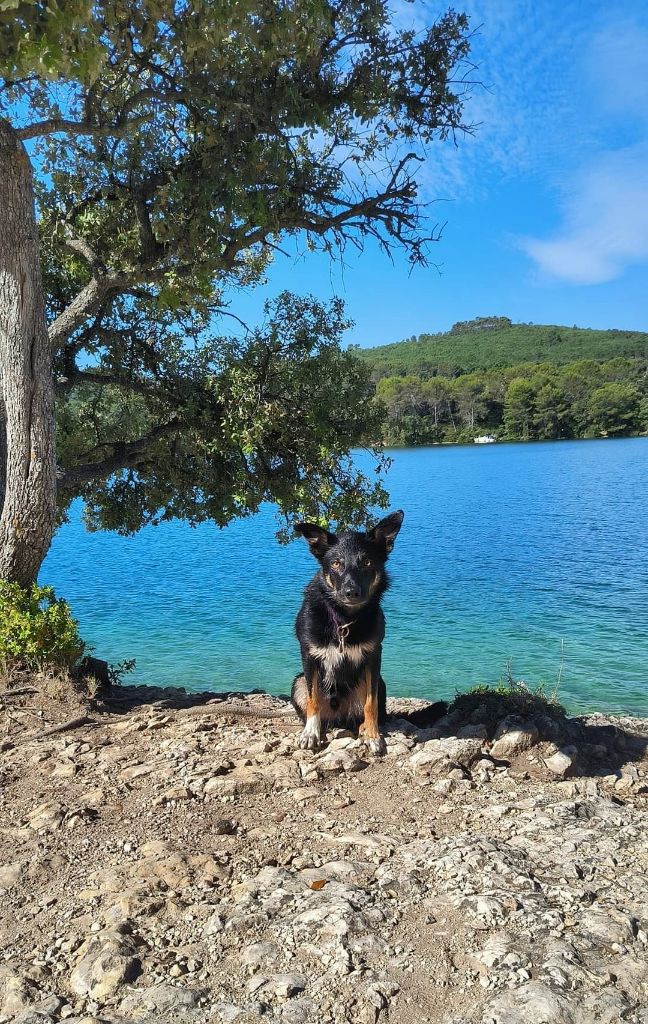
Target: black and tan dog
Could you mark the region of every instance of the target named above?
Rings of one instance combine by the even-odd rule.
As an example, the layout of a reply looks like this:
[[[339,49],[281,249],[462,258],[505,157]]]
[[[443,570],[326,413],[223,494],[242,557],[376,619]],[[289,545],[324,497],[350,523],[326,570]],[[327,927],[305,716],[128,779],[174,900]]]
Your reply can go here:
[[[296,620],[296,632],[301,648],[303,671],[292,684],[292,702],[305,725],[300,738],[301,748],[316,749],[324,737],[327,726],[338,725],[358,729],[374,753],[383,754],[386,748],[381,732],[386,713],[386,690],[381,674],[381,647],[385,631],[385,618],[379,603],[390,582],[384,566],[402,524],[404,513],[396,510],[367,532],[346,531],[337,536],[315,524],[299,523],[295,530],[306,538],[321,567],[305,589],[304,600]]]

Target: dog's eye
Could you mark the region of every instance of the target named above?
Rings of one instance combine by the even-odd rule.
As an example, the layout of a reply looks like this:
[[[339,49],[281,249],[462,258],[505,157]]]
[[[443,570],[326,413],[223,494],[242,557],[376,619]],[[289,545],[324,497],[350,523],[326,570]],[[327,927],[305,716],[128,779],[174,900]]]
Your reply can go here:
[[[341,564],[341,562],[338,558],[331,563],[331,567],[336,570],[340,568]]]
[[[361,561],[362,566],[366,567],[370,567],[372,564],[371,559],[367,558],[369,557],[363,557]]]

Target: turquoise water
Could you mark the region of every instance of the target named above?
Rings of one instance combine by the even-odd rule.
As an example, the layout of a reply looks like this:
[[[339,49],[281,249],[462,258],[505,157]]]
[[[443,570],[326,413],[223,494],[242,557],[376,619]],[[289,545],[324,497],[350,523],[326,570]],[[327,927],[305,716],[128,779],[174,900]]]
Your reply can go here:
[[[552,686],[560,676],[559,695],[570,708],[602,709],[648,714],[648,438],[620,440],[395,450],[387,482],[394,508],[403,507],[407,514],[390,563],[394,585],[385,599],[388,629],[384,652],[384,674],[392,694],[438,697],[478,682],[495,682],[505,674],[508,660],[516,678]],[[302,541],[283,548],[274,541],[275,517],[271,509],[221,531],[208,524],[194,530],[179,522],[148,528],[131,538],[85,532],[77,514],[58,533],[40,576],[69,599],[85,636],[99,655],[114,663],[135,656],[138,668],[129,680],[200,689],[262,688],[285,693],[300,663],[292,626],[303,588],[316,566]]]

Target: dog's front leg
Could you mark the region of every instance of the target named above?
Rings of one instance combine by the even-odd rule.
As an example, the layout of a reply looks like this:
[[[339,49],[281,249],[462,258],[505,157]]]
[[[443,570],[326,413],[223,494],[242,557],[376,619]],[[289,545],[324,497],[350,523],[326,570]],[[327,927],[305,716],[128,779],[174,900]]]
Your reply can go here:
[[[308,664],[305,668],[305,675],[308,691],[308,696],[306,706],[306,723],[299,740],[299,748],[317,750],[322,739],[322,706],[319,682],[319,674],[318,665]]]
[[[380,679],[381,660],[379,653],[364,670],[364,680],[363,678],[365,696],[364,703],[364,718],[359,730],[359,735],[364,738],[372,753],[383,756],[386,752],[386,743],[380,731],[378,690]]]

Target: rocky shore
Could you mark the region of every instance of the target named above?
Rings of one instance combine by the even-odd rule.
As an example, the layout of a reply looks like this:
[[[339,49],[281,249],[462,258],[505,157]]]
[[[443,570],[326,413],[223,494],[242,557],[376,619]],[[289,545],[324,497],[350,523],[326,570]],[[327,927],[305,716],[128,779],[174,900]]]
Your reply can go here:
[[[618,1021],[648,1024],[648,722],[628,719],[568,718],[543,712],[525,717],[506,700],[469,702],[425,728],[416,702],[391,701],[386,757],[376,760],[353,735],[337,731],[319,753],[295,749],[299,726],[287,702],[262,695],[195,695],[138,688],[116,689],[108,702],[83,703],[35,685],[0,692],[0,1022],[81,1024],[266,1022],[273,1024],[613,1024]]]

